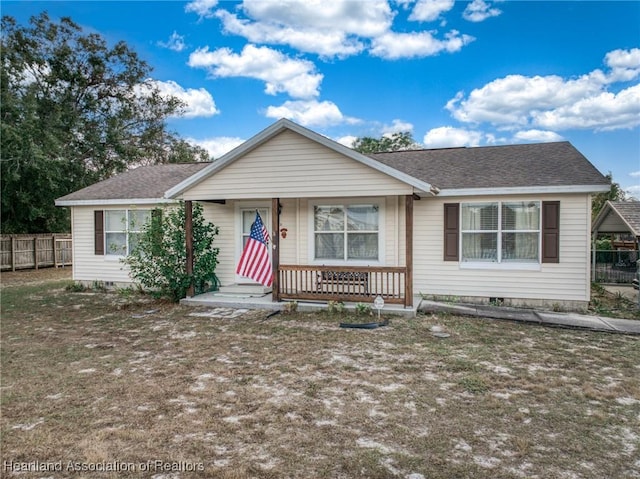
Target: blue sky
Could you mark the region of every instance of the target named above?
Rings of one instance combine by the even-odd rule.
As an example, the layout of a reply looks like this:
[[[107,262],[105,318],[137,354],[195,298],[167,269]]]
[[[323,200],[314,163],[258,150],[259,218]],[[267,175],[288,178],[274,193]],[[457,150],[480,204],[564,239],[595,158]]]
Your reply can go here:
[[[640,2],[558,1],[490,1],[454,2],[450,0],[247,0],[240,2],[197,0],[190,2],[159,1],[151,2],[1,2],[2,13],[24,23],[45,9],[54,20],[67,15],[86,30],[99,33],[110,42],[123,40],[153,67],[152,77],[161,89],[181,97],[188,105],[182,118],[171,118],[170,127],[182,136],[207,148],[217,158],[283,116],[347,145],[356,137],[381,135],[409,130],[417,142],[427,148],[492,145],[569,140],[604,174],[611,172],[615,182],[640,199]]]

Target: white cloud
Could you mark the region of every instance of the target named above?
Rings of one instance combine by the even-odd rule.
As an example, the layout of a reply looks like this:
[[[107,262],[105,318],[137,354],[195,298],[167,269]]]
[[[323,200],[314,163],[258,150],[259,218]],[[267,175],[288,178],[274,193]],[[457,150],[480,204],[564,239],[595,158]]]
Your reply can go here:
[[[391,125],[384,125],[382,129],[382,134],[388,136],[392,135],[396,133],[407,132],[412,132],[414,128],[414,125],[408,122],[403,121],[399,119],[394,119]]]
[[[356,118],[345,117],[334,102],[326,101],[319,102],[314,99],[309,101],[288,101],[280,106],[271,106],[267,108],[265,116],[276,119],[287,118],[304,126],[313,127],[322,127],[341,124],[345,123],[354,124],[358,122]]]
[[[628,196],[636,199],[640,198],[640,185],[634,185],[627,187],[623,188],[625,192]]]
[[[596,70],[575,79],[565,79],[556,75],[530,77],[519,75],[511,75],[493,81],[472,91],[466,98],[461,91],[445,105],[456,120],[471,123],[489,123],[504,129],[519,129],[526,127],[550,130],[579,129],[613,130],[623,128],[632,128],[640,124],[640,85],[635,85],[614,93],[607,89],[619,78],[631,79],[640,75],[640,52],[636,49],[628,51],[617,50],[608,54],[605,60],[612,69],[608,73]]]
[[[426,22],[436,21],[442,14],[452,9],[454,5],[454,0],[418,0],[415,5],[408,19],[411,20]]]
[[[242,11],[247,16],[242,18],[237,14],[221,9],[216,12],[227,32],[242,36],[254,43],[264,43],[290,46],[304,52],[315,53],[325,57],[344,57],[359,53],[366,47],[360,39],[382,34],[390,28],[393,15],[387,2],[382,0],[371,1],[333,0],[329,2],[322,0],[284,0],[276,2],[270,2],[262,0],[245,0],[242,5]]]
[[[213,98],[209,92],[203,88],[195,89],[189,88],[185,89],[174,81],[161,81],[153,80],[152,84],[157,87],[161,95],[166,96],[174,96],[181,100],[185,105],[183,112],[180,116],[184,118],[207,117],[212,116],[219,113]]]
[[[635,80],[640,74],[640,48],[635,48],[630,50],[622,50],[620,49],[612,51],[606,54],[605,59],[605,64],[612,69],[609,78],[609,82],[619,82]]]
[[[482,139],[482,133],[474,131],[447,126],[432,129],[425,134],[423,141],[424,145],[428,148],[443,148],[469,146],[479,146]]]
[[[409,58],[433,56],[445,51],[450,53],[459,51],[464,46],[472,42],[474,38],[468,35],[462,34],[456,30],[452,30],[445,35],[445,40],[440,40],[434,37],[432,33],[424,31],[422,32],[402,33],[388,32],[372,40],[371,55],[392,60],[403,58]]]
[[[210,51],[206,48],[199,49],[191,54],[188,62],[189,66],[207,68],[214,77],[247,77],[261,80],[266,83],[265,93],[273,95],[283,92],[295,98],[311,98],[319,95],[319,87],[324,75],[315,72],[315,66],[312,62],[290,58],[278,51],[265,47],[257,47],[251,44],[245,46],[240,54],[235,54],[228,47]]]
[[[339,56],[344,57],[360,53],[364,48],[363,43],[354,38],[348,38],[344,32],[333,30],[296,29],[268,23],[252,23],[246,20],[240,19],[235,15],[221,9],[216,15],[222,20],[227,32],[242,36],[254,43],[265,43],[285,45],[289,45],[302,52],[315,53],[325,57]]]
[[[162,42],[160,41],[156,43],[163,48],[167,48],[174,51],[179,52],[183,51],[186,47],[184,40],[184,36],[179,35],[175,30],[169,38],[167,42]]]
[[[212,18],[214,15],[213,9],[217,6],[219,0],[195,0],[188,3],[185,7],[185,12],[190,13],[194,13],[198,14],[202,18]]]
[[[640,171],[637,171],[629,173],[630,176],[635,177],[640,177]]]
[[[469,21],[474,22],[482,22],[488,18],[500,15],[502,11],[496,8],[492,8],[490,4],[489,4],[483,0],[474,0],[469,4],[468,4],[463,13],[463,18]]]
[[[376,36],[387,30],[391,25],[393,14],[386,0],[355,1],[351,0],[281,0],[277,1],[251,0],[244,0],[242,8],[249,16],[258,21],[278,24],[295,28],[320,30],[324,29],[337,30],[366,37]]]
[[[589,97],[581,99],[571,104],[565,104],[552,110],[532,113],[532,123],[544,128],[560,130],[575,129],[615,130],[625,128],[631,128],[640,125],[640,85],[635,85],[616,94],[605,92]]]
[[[335,141],[349,148],[352,148],[354,143],[358,138],[358,137],[352,135],[348,135],[335,139]]]
[[[187,138],[188,142],[201,147],[208,151],[212,158],[217,159],[229,152],[244,142],[246,140],[235,137],[214,137],[206,139],[200,140],[191,138]]]
[[[421,31],[411,33],[390,31],[397,11],[391,9],[388,0],[357,1],[351,0],[285,0],[279,1],[245,0],[239,9],[232,11],[220,7],[214,14],[222,21],[226,33],[239,35],[256,44],[288,45],[301,52],[314,53],[326,58],[338,57],[343,58],[368,50],[375,56],[390,59],[423,57],[445,52],[456,52],[474,39],[454,30],[437,39],[435,32]],[[412,20],[427,21],[436,18],[453,7],[453,0],[419,0],[410,16]],[[395,2],[402,8],[407,8],[409,2]]]
[[[520,131],[513,135],[514,140],[519,141],[542,142],[553,142],[562,141],[563,137],[555,132],[539,130],[535,129]]]

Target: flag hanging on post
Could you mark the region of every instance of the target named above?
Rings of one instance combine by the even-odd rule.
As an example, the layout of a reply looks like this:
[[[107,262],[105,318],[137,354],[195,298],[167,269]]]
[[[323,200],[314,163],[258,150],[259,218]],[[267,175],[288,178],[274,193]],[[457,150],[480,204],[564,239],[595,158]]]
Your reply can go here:
[[[273,275],[271,262],[268,251],[269,235],[267,230],[258,212],[256,210],[256,219],[252,225],[249,238],[244,248],[237,267],[236,273],[242,276],[252,279],[265,286],[270,286],[273,282]]]

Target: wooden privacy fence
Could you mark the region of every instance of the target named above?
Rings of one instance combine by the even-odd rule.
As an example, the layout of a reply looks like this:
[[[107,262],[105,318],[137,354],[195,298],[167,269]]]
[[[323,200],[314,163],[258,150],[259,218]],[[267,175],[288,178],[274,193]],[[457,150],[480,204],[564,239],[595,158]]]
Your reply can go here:
[[[70,234],[38,234],[34,235],[0,235],[0,262],[2,270],[29,269],[54,266],[55,267],[72,265],[72,238]]]

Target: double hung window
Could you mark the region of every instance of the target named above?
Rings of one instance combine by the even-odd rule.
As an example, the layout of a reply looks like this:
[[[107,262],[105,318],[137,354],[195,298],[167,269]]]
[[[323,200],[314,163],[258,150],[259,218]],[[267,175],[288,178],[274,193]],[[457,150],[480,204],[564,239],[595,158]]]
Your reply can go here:
[[[107,210],[104,212],[105,220],[105,255],[125,256],[129,254],[135,249],[138,242],[144,226],[151,217],[151,210]]]
[[[379,227],[380,223],[379,206],[375,204],[348,204],[344,205],[317,205],[313,208],[314,240],[314,260],[351,261],[378,261],[380,256]]]
[[[516,263],[540,263],[540,223],[541,207],[539,201],[523,201],[521,202],[503,202],[465,203],[461,204],[461,246],[463,262]]]

